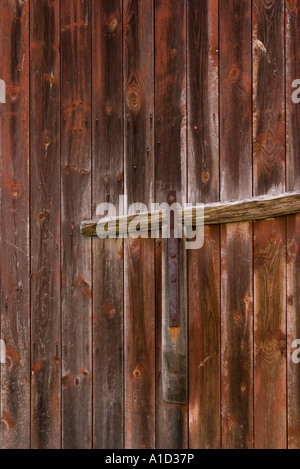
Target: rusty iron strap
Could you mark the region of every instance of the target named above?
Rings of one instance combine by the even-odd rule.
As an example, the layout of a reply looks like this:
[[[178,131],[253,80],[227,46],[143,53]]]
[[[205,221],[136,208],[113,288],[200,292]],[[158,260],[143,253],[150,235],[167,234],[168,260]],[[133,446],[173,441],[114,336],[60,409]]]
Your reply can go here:
[[[178,259],[179,255],[178,242],[178,238],[175,238],[174,216],[174,212],[171,210],[170,219],[170,237],[167,243],[167,265],[167,278],[168,300],[169,323],[169,327],[180,327],[179,304],[179,266]],[[168,192],[168,204],[171,205],[176,203],[176,191],[173,190]]]

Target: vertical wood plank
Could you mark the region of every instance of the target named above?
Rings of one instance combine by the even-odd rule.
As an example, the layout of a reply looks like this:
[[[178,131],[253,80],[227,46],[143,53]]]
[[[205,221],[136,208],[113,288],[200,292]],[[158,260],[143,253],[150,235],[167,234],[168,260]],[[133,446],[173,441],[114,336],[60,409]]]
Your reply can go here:
[[[188,266],[189,310],[190,331],[189,336],[189,448],[220,448],[220,442],[220,251],[219,226],[215,227],[205,228],[205,243],[199,252],[191,253]]]
[[[252,223],[240,223],[221,227],[221,319],[222,378],[222,448],[249,448],[253,447],[253,384],[252,380],[253,368],[252,324]],[[232,0],[228,2],[220,2],[220,140],[221,200],[237,199],[251,197],[252,193],[251,124],[251,1],[245,0],[237,2]]]
[[[296,349],[293,346],[293,342],[300,339],[300,260],[299,256],[300,250],[300,216],[293,216],[287,217],[287,310],[287,363],[288,371],[287,375],[288,379],[287,385],[288,395],[288,445],[289,449],[300,449],[300,407],[299,403],[300,389],[300,379],[299,364],[293,362],[292,356]]]
[[[222,358],[222,448],[227,449],[249,449],[253,447],[253,339],[252,335],[253,315],[252,262],[252,228],[250,223],[242,223],[237,225],[222,226],[221,231],[222,244],[221,255],[221,310]]]
[[[254,299],[255,315],[255,447],[259,449],[284,449],[286,445],[286,314],[286,284],[285,219],[260,221],[255,224],[255,241],[254,245],[255,267]]]
[[[60,318],[60,91],[59,22],[59,1],[52,2],[35,0],[30,3],[30,49],[31,53],[30,72],[30,124],[31,166],[31,219],[30,223],[31,233],[31,357],[32,377],[31,404],[31,423],[32,447],[40,449],[60,448],[61,440],[60,395],[61,397]]]
[[[61,137],[62,228],[62,365],[62,414],[63,448],[90,448],[92,444],[92,384],[91,299],[92,295],[91,278],[91,240],[83,240],[79,228],[80,221],[91,215],[91,5],[89,0],[71,2],[65,0],[61,2],[61,85],[62,120]]]
[[[300,449],[300,366],[292,362],[292,355],[296,348],[292,347],[294,340],[300,339],[300,286],[299,282],[300,274],[300,261],[299,257],[300,239],[300,215],[287,217],[287,343],[288,351],[287,355],[288,377],[287,387],[288,391],[288,448],[293,449]],[[286,1],[286,8],[286,123],[287,127],[286,138],[286,170],[287,174],[286,181],[287,185],[286,190],[290,191],[299,190],[300,184],[300,156],[299,152],[300,144],[299,140],[300,106],[292,102],[292,94],[294,90],[292,86],[293,81],[300,78],[300,20],[299,1],[294,2]]]
[[[253,183],[254,195],[263,195],[271,191],[281,193],[285,191],[285,102],[284,44],[284,0],[255,0],[253,4],[253,134]]]
[[[6,343],[7,363],[1,366],[1,399],[0,448],[25,449],[30,447],[30,280],[29,199],[29,2],[3,0],[0,5],[0,35],[1,53],[0,76],[6,83],[7,96],[6,104],[2,104],[0,109],[2,124],[1,157],[1,261],[0,265],[1,289],[1,337]]]
[[[125,287],[124,291],[125,313],[125,448],[155,448],[155,257],[155,240],[139,238],[125,240]],[[134,203],[144,203],[150,210],[150,203],[154,202],[153,196],[154,182],[154,47],[153,20],[153,0],[146,0],[142,3],[137,0],[124,0],[123,5],[124,53],[124,89],[125,107],[124,111],[125,133],[125,183],[129,206]]]
[[[299,133],[300,117],[300,105],[293,103],[292,98],[292,94],[296,89],[292,87],[293,81],[300,78],[300,10],[299,12],[300,2],[287,0],[286,3],[286,50],[285,54],[286,62],[286,147],[286,176],[287,184],[286,191],[292,191],[299,190],[300,184],[300,137]]]
[[[286,314],[285,219],[257,222],[254,226],[254,254],[255,274],[254,278],[255,346],[255,407],[255,448],[286,448]],[[285,83],[284,60],[284,1],[255,1],[253,5],[253,99],[254,103],[253,130],[254,195],[284,192],[285,188]]]
[[[167,202],[168,190],[175,190],[177,202],[181,203],[186,202],[186,73],[186,1],[174,2],[167,0],[155,0],[155,83],[156,105],[155,125],[156,139],[156,199],[158,203]],[[182,239],[179,243],[179,258],[181,275],[179,292],[180,304],[180,329],[168,328],[167,315],[167,293],[164,272],[166,273],[166,242],[158,244],[162,247],[157,249],[157,255],[162,254],[163,288],[161,292],[157,291],[157,295],[162,298],[161,321],[157,328],[157,338],[163,342],[162,359],[158,356],[157,365],[156,432],[158,448],[186,448],[188,443],[187,422],[187,404],[164,403],[162,384],[162,372],[170,366],[170,359],[177,353],[180,358],[180,366],[176,365],[176,370],[185,387],[187,378],[186,373],[187,358],[186,353],[187,342],[186,335],[186,286],[185,282],[186,254]],[[161,346],[157,341],[157,350]]]
[[[189,448],[220,448],[220,250],[219,227],[205,227],[205,245],[199,250],[191,250],[188,254],[188,291],[189,313]],[[193,204],[207,202],[219,201],[219,94],[218,71],[219,54],[218,19],[218,0],[207,0],[200,2],[193,0],[188,3],[187,29],[188,33],[188,137],[188,201]]]
[[[124,441],[124,422],[123,347],[123,239],[93,239],[93,246],[93,371],[93,405],[94,411],[93,424],[93,447],[99,449],[109,449],[122,448]],[[92,44],[92,72],[93,104],[92,109],[93,137],[93,214],[98,204],[108,201],[119,208],[119,195],[124,193],[123,139],[122,44],[122,0],[92,0],[93,21]]]

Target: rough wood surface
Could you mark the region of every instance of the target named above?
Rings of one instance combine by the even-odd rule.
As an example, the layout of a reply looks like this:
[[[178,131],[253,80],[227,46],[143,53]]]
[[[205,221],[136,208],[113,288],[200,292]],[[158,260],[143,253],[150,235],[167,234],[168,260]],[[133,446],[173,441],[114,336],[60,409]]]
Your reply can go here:
[[[246,449],[253,447],[253,342],[252,334],[253,316],[253,295],[252,282],[253,278],[252,261],[252,226],[248,223],[233,225],[224,225],[221,229],[222,248],[221,253],[221,319],[222,369],[221,373],[222,379],[221,401],[222,409],[222,448]]]
[[[176,448],[300,448],[300,366],[291,360],[300,331],[299,300],[300,199],[299,144],[300,104],[293,103],[294,81],[300,79],[300,0],[0,0],[0,202],[1,216],[0,239],[0,340],[6,344],[6,363],[0,363],[0,448]],[[150,202],[167,203],[169,192],[175,190],[178,203],[190,202],[192,206],[179,211],[189,227],[195,227],[202,216],[194,210],[196,203],[204,203],[204,244],[201,249],[185,251],[185,240],[179,240],[179,327],[169,327],[170,296],[170,243],[160,235],[166,215],[153,212]],[[130,202],[144,202],[153,216],[151,227],[148,213],[139,213],[140,239],[122,239],[136,228],[136,216],[117,216],[117,239],[97,239],[97,204],[110,201],[118,210],[119,196],[126,193]],[[107,225],[107,219],[100,220],[99,227]]]
[[[254,287],[255,331],[255,448],[281,449],[286,447],[286,322],[286,277],[285,226],[285,218],[279,220],[261,221],[256,223],[255,230],[254,255],[255,279]]]
[[[6,344],[6,364],[1,366],[1,403],[0,426],[0,448],[5,449],[27,449],[30,444],[30,253],[29,236],[30,232],[29,209],[29,41],[29,2],[20,2],[16,0],[3,0],[0,4],[0,44],[1,52],[0,75],[5,82],[7,95],[6,104],[0,104],[1,134],[1,167],[0,171],[1,201],[1,260],[0,264],[1,292],[1,338]]]
[[[125,447],[129,449],[136,448],[155,448],[155,239],[131,239],[125,240],[125,266],[124,291],[125,315]],[[124,0],[123,6],[124,50],[123,54],[125,106],[124,112],[125,170],[125,182],[128,205],[139,202],[149,205],[153,200],[154,170],[154,39],[153,4],[152,0]]]
[[[254,378],[255,448],[285,448],[287,444],[286,373],[286,267],[285,263],[286,249],[286,231],[285,218],[258,222],[254,225],[254,310],[255,320],[254,331],[255,359]],[[281,0],[255,1],[253,7],[253,44],[263,44],[264,50],[253,48],[253,140],[254,195],[263,195],[267,193],[278,194],[285,190],[285,86],[284,53],[285,44],[284,35],[284,10],[285,2]]]
[[[87,0],[76,0],[72,2],[61,0],[61,6],[61,121],[61,139],[62,227],[62,264],[61,268],[62,324],[62,442],[63,449],[90,448],[92,444],[92,331],[91,323],[92,303],[92,285],[91,240],[83,241],[78,232],[78,220],[91,212],[91,38],[91,3]]]
[[[253,85],[253,185],[254,195],[260,195],[270,193],[282,193],[285,189],[285,119],[284,96],[285,83],[284,70],[284,0],[254,0],[253,5]]]
[[[288,406],[288,445],[289,449],[298,449],[300,446],[300,404],[299,400],[300,392],[300,368],[299,364],[293,362],[293,354],[296,349],[293,345],[294,341],[300,339],[300,218],[298,214],[297,216],[291,216],[287,218],[287,311],[287,376],[288,380],[287,385],[288,394],[287,398]]]
[[[221,229],[221,374],[222,448],[253,448],[253,354],[252,331],[252,223],[238,223],[233,225],[223,225]],[[239,198],[244,199],[252,196],[252,162],[250,157],[252,149],[251,136],[251,0],[243,0],[238,2],[231,0],[227,2],[220,2],[220,187],[221,201]]]
[[[58,47],[59,41],[59,4],[57,0],[51,3],[46,0],[36,0],[30,3],[30,47],[31,53],[30,74],[31,78],[30,97],[31,191],[31,334],[32,341],[31,360],[32,375],[31,387],[31,447],[36,448],[61,448],[61,410],[60,406],[61,388],[61,344],[60,335],[61,331],[60,298],[60,127],[60,60]],[[38,101],[35,96],[41,97]]]
[[[205,243],[202,249],[191,253],[189,257],[188,270],[189,305],[189,448],[220,448],[221,431],[220,426],[220,242],[219,227],[205,227]]]
[[[123,240],[104,240],[94,239],[93,244],[93,313],[93,444],[94,449],[109,449],[122,448],[124,443],[124,398],[123,351]],[[93,127],[93,214],[98,203],[106,201],[118,204],[118,195],[123,193],[123,122],[122,118],[123,104],[122,79],[122,0],[92,0],[93,27],[92,42],[92,61],[93,113],[92,117]]]
[[[205,228],[205,242],[202,250],[191,250],[188,254],[188,293],[189,315],[189,448],[219,448],[221,443],[220,420],[220,251],[219,226]],[[187,19],[188,37],[188,76],[187,80],[188,145],[188,201],[194,205],[198,200],[207,203],[219,200],[219,108],[218,83],[219,69],[218,0],[188,1],[188,15]]]
[[[219,23],[218,19],[219,7],[219,0],[188,1],[187,22],[188,35],[187,40],[188,55],[187,70],[187,98],[188,132],[187,152],[188,166],[188,203],[204,203],[215,202],[219,200],[219,31]]]
[[[286,64],[285,71],[286,69],[286,172],[287,186],[286,190],[291,190],[295,191],[300,189],[300,136],[299,132],[300,120],[300,105],[292,102],[292,93],[297,90],[292,86],[294,80],[300,79],[300,18],[299,1],[293,1],[289,0],[285,2],[286,8],[286,50],[285,54]]]
[[[295,350],[292,346],[294,341],[300,339],[300,260],[299,256],[300,250],[300,215],[287,217],[287,333],[287,368],[288,438],[288,448],[293,449],[300,448],[300,365],[293,362],[292,357]],[[299,136],[300,114],[300,106],[292,101],[292,94],[295,90],[292,86],[293,81],[300,78],[300,2],[286,1],[286,8],[286,127],[286,190],[300,190],[300,145]]]
[[[204,225],[212,225],[245,222],[284,216],[299,213],[300,211],[300,192],[283,194],[259,196],[244,200],[218,202],[204,205]],[[85,221],[81,223],[81,233],[86,236],[97,236],[97,224],[105,229],[108,236],[129,234],[135,232],[135,227],[131,223],[137,216],[140,227],[140,231],[155,231],[162,228],[163,224],[168,221],[168,217],[166,213],[162,211],[149,212],[135,215],[122,216],[110,219]],[[186,227],[192,226],[194,228],[200,225],[202,213],[196,206],[178,210],[178,219],[182,220]]]
[[[155,126],[156,150],[155,154],[156,174],[156,202],[166,202],[168,197],[168,191],[176,190],[176,200],[180,203],[185,202],[186,180],[186,1],[174,2],[170,0],[155,0],[155,74],[155,99],[156,103]],[[186,387],[187,380],[186,371],[186,285],[182,282],[179,287],[180,328],[168,328],[168,293],[166,289],[167,278],[166,263],[166,256],[167,248],[166,243],[162,243],[157,251],[157,256],[162,255],[162,268],[165,273],[162,278],[161,292],[157,293],[162,299],[162,308],[161,323],[157,325],[163,329],[157,335],[161,339],[162,357],[157,360],[156,439],[156,448],[186,448],[188,443],[187,420],[187,405],[172,404],[164,402],[164,396],[168,399],[168,389],[167,384],[172,377],[174,387]],[[185,271],[184,248],[182,244],[179,247],[182,279]],[[157,341],[157,347],[161,346]]]

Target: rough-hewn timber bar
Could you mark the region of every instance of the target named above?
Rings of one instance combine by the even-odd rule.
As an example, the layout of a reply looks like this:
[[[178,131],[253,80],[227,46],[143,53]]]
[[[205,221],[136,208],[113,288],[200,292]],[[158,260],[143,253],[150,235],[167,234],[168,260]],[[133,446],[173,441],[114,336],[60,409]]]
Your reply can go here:
[[[239,201],[230,201],[207,204],[204,207],[204,224],[209,225],[222,224],[257,220],[271,218],[300,213],[300,192],[295,193],[287,193],[279,195],[267,195]],[[108,235],[112,234],[110,227],[113,227],[113,231],[118,235],[130,234],[130,223],[137,217],[139,217],[140,231],[161,229],[163,222],[166,218],[166,213],[159,211],[119,217],[112,219],[103,218],[100,223],[106,231]],[[189,207],[178,211],[178,218],[186,221],[184,226],[199,226],[200,222],[195,207]],[[99,220],[81,222],[81,233],[86,236],[97,236],[97,224]]]

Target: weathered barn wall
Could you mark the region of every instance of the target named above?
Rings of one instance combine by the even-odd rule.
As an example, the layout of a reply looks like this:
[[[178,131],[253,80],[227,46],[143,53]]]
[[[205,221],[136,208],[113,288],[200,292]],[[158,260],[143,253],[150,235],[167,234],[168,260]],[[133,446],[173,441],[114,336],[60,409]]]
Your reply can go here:
[[[80,222],[95,216],[96,206],[104,201],[118,205],[119,194],[127,194],[129,202],[166,202],[170,191],[175,190],[178,202],[204,203],[300,190],[300,106],[292,102],[292,81],[300,77],[300,0],[0,0],[0,79],[6,83],[6,103],[0,103],[1,256],[0,261],[1,298],[0,339],[6,343],[6,363],[1,366],[0,448],[17,448],[300,448],[300,366],[291,362],[292,342],[300,337],[300,216],[206,227],[204,248],[187,252],[180,242],[181,276],[180,289],[181,328],[166,334],[163,311],[165,246],[161,239],[91,239],[80,235]],[[163,342],[167,351],[179,350],[183,364],[188,363],[188,399],[186,404],[166,403],[162,386]]]

